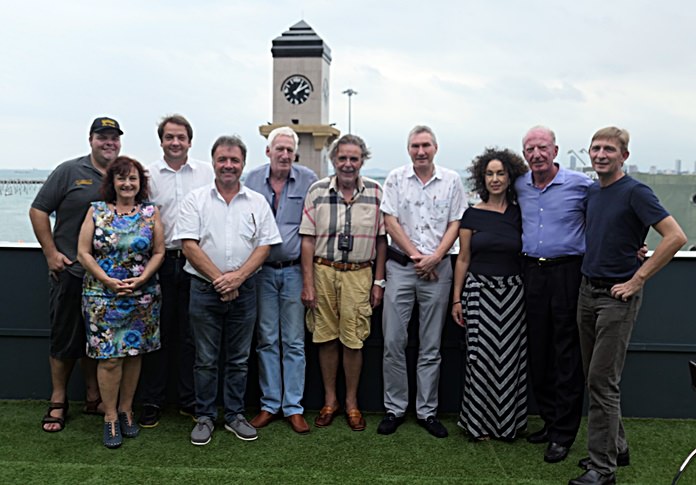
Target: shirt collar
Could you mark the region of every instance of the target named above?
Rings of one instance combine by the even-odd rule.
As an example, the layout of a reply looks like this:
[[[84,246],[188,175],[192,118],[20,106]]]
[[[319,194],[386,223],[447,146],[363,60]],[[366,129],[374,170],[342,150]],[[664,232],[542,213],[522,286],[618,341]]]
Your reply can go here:
[[[434,168],[433,175],[426,184],[430,182],[435,179],[441,179],[442,175],[441,171],[438,166],[434,163]],[[412,163],[407,166],[407,178],[412,178],[410,177],[416,178],[420,181],[416,174]]]
[[[164,172],[166,171],[174,173],[178,171],[173,170],[162,157],[156,163],[155,168],[160,172]],[[180,168],[179,172],[183,170],[186,171],[196,171],[195,165],[191,163],[191,158],[189,157],[186,163]]]
[[[210,192],[211,196],[224,200],[222,196],[219,192],[214,179],[210,187]],[[248,197],[250,189],[247,188],[244,184],[240,182],[240,191],[236,194],[235,198],[238,196]]]
[[[288,177],[288,180],[295,180],[297,176],[297,170],[293,164],[291,167]],[[264,175],[265,179],[265,180],[268,184],[270,180],[270,163],[268,163],[265,167]]]
[[[560,185],[565,183],[567,179],[567,171],[561,166],[557,163],[553,163],[558,167],[558,171],[550,183],[546,187],[557,184]],[[527,185],[532,186],[533,184],[532,171],[530,170],[524,174],[524,180]]]
[[[359,176],[356,185],[357,193],[361,193],[364,191],[365,187],[364,185],[362,176]],[[337,182],[337,178],[334,174],[330,179],[330,182],[329,189],[338,192]]]

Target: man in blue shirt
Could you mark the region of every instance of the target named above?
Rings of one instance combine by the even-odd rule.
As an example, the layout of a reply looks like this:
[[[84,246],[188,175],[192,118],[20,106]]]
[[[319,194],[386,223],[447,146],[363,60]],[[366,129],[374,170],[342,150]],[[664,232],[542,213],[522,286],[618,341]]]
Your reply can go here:
[[[302,401],[305,379],[304,326],[304,307],[300,299],[303,283],[300,261],[301,239],[299,232],[305,197],[309,188],[318,178],[312,170],[294,163],[298,139],[294,131],[288,127],[275,128],[269,135],[266,155],[271,159],[269,163],[250,172],[245,181],[246,186],[262,194],[272,208],[283,242],[271,248],[271,253],[257,276],[258,308],[257,339],[257,352],[259,360],[259,379],[262,396],[260,413],[250,421],[253,427],[262,428],[278,417],[281,410],[295,432],[304,434],[311,430],[303,416]]]
[[[587,191],[592,182],[586,175],[565,169],[554,162],[558,149],[553,131],[545,127],[537,126],[530,129],[523,139],[523,155],[532,170],[517,179],[515,185],[522,214],[525,291],[528,335],[530,379],[539,412],[545,427],[527,437],[530,443],[548,443],[544,456],[545,461],[552,463],[564,460],[576,436],[581,420],[584,385],[576,319],[577,299],[581,276],[580,269],[585,248],[585,212]]]
[[[626,131],[615,127],[608,127],[597,131],[593,137],[589,151],[593,167],[599,178],[588,190],[586,237],[587,249],[583,264],[577,316],[584,372],[586,377],[589,397],[588,424],[588,442],[589,458],[580,462],[587,470],[584,474],[570,481],[568,485],[614,484],[616,467],[621,463],[621,455],[627,465],[628,448],[621,419],[619,384],[632,329],[642,300],[642,292],[645,281],[666,265],[687,240],[680,226],[666,211],[648,186],[624,174],[623,165],[629,154],[628,148],[629,136]],[[643,264],[635,257],[651,226],[663,237],[652,256]]]

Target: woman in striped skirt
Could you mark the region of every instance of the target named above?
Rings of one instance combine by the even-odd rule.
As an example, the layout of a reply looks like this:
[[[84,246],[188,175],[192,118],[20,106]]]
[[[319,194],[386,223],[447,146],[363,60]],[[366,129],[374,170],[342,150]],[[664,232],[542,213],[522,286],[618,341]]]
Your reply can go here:
[[[526,386],[527,375],[526,332],[523,288],[519,255],[521,248],[521,218],[514,191],[514,180],[528,169],[522,158],[508,150],[488,149],[476,158],[469,169],[470,180],[482,201],[465,211],[460,228],[460,250],[454,271],[452,315],[456,323],[466,330],[466,360],[464,390],[458,424],[475,440],[497,439],[512,440],[525,428],[527,419]]]

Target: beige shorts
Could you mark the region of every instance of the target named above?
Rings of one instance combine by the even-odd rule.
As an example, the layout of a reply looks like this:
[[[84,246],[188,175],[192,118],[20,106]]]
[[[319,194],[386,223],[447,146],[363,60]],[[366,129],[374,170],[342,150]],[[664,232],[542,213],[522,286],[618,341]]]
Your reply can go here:
[[[307,309],[306,322],[308,330],[313,334],[313,343],[320,343],[328,342],[338,338],[342,344],[351,349],[362,349],[364,340],[369,336],[372,311],[370,303],[370,296],[373,280],[372,269],[369,267],[354,271],[339,271],[327,266],[314,263],[314,270],[315,289],[317,305],[314,310]]]

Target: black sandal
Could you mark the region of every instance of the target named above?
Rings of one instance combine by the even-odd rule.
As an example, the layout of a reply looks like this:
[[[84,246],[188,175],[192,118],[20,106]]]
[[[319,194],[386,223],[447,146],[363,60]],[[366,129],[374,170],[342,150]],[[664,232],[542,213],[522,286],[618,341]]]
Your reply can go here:
[[[104,416],[104,412],[99,410],[99,406],[102,402],[101,396],[96,399],[91,401],[86,399],[85,404],[83,409],[83,413],[89,415],[95,415]]]
[[[67,418],[68,414],[69,403],[67,400],[63,403],[51,402],[50,401],[48,409],[41,422],[42,430],[46,432],[58,432],[62,431],[65,427],[65,422]],[[63,411],[63,417],[56,417],[51,415],[51,411],[59,409]],[[60,428],[56,429],[46,429],[45,426],[47,424],[58,424]]]

